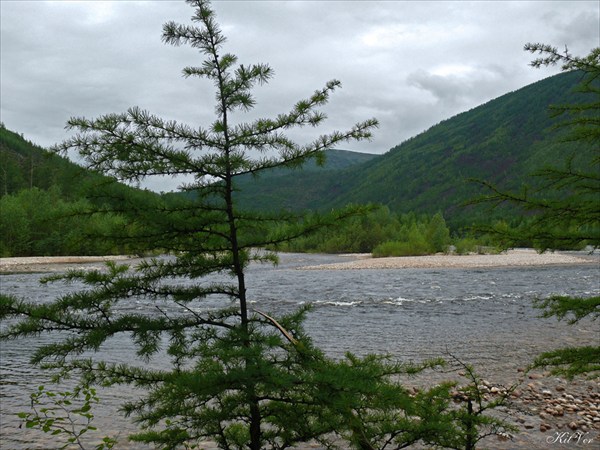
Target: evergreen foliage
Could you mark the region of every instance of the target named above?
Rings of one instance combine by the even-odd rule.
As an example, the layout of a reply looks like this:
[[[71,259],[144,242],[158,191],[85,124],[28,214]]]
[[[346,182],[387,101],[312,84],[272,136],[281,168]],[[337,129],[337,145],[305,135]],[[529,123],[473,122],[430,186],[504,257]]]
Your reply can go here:
[[[78,255],[99,255],[137,253],[142,250],[131,241],[127,243],[122,239],[113,239],[116,232],[122,232],[125,222],[119,211],[124,206],[118,196],[107,196],[105,191],[110,184],[113,191],[135,191],[137,196],[155,198],[158,194],[116,183],[93,170],[75,164],[28,141],[23,137],[5,128],[3,123],[0,127],[0,183],[2,187],[0,194],[0,257]],[[104,214],[102,210],[111,211]],[[130,226],[129,233],[133,231]]]
[[[160,195],[116,183],[109,188],[98,189],[98,184],[113,183],[95,172],[75,164],[28,141],[22,136],[0,125],[0,184],[5,187],[0,191],[0,257],[78,255],[97,255],[141,253],[154,249],[147,245],[142,249],[134,245],[131,238],[126,246],[122,239],[114,240],[115,231],[123,227],[124,221],[120,210],[126,207],[120,194],[112,194],[107,191],[132,190],[131,197],[140,196],[148,197]],[[325,150],[325,164],[319,167],[313,159],[302,166],[302,170],[279,168],[266,170],[260,179],[284,176],[292,171],[300,176],[305,173],[339,170],[372,159],[374,155],[338,150]],[[237,189],[244,190],[256,178],[249,174],[238,177]],[[166,202],[175,202],[180,194],[169,193],[163,194]],[[105,214],[98,214],[98,208],[113,212]],[[182,195],[194,195],[188,192]]]
[[[36,188],[42,190],[58,189],[62,198],[69,201],[73,201],[81,199],[90,180],[98,181],[99,176],[71,162],[67,159],[42,148],[27,140],[22,136],[6,128],[4,124],[0,122],[0,198],[6,195],[16,195],[22,190]]]
[[[597,343],[597,339],[592,339],[589,345],[576,348],[568,347],[545,352],[538,356],[534,362],[534,367],[550,367],[552,373],[572,379],[576,376],[585,374],[596,379],[600,373],[600,347]],[[595,321],[600,315],[600,296],[586,298],[559,296],[536,301],[536,307],[542,309],[544,318],[556,317],[560,320],[567,318],[570,324],[574,324],[586,318]]]
[[[303,220],[289,214],[267,215],[243,210],[233,197],[238,177],[278,167],[295,167],[314,157],[319,161],[324,150],[344,141],[368,139],[377,122],[370,119],[346,131],[323,135],[305,145],[294,144],[284,132],[295,126],[316,126],[326,118],[319,108],[340,85],[334,80],[277,118],[232,124],[231,112],[253,108],[252,87],[267,82],[273,72],[267,65],[237,65],[236,57],[223,51],[225,41],[207,1],[195,0],[194,25],[165,24],[162,40],[173,45],[188,43],[207,57],[201,66],[184,68],[184,75],[208,78],[216,87],[217,119],[206,129],[163,120],[137,108],[95,119],[73,118],[68,125],[79,133],[60,146],[59,150],[76,149],[87,165],[107,176],[131,183],[152,176],[191,174],[195,180],[184,189],[194,195],[153,197],[108,181],[96,186],[91,203],[95,214],[119,214],[124,222],[106,237],[126,245],[163,249],[173,256],[149,259],[135,268],[109,263],[105,270],[70,272],[49,278],[47,282],[82,282],[85,289],[41,305],[2,295],[1,316],[15,320],[2,334],[5,339],[61,330],[60,341],[37,349],[32,362],[57,371],[57,377],[78,374],[84,385],[131,384],[147,393],[123,406],[126,413],[134,416],[144,430],[131,438],[169,448],[206,438],[214,439],[221,448],[286,448],[295,443],[324,438],[326,433],[356,434],[355,411],[368,406],[365,400],[391,376],[408,369],[376,359],[349,357],[340,363],[327,360],[313,345],[301,326],[307,309],[277,318],[251,309],[246,290],[246,269],[249,264],[275,261],[275,254],[255,249],[284,242],[360,212],[361,208],[352,208]],[[171,368],[111,363],[94,359],[93,353],[118,334],[130,335],[139,358],[148,363],[161,354],[171,360]],[[208,299],[223,301],[220,309],[202,307]],[[135,299],[147,307],[140,312],[126,306]]]

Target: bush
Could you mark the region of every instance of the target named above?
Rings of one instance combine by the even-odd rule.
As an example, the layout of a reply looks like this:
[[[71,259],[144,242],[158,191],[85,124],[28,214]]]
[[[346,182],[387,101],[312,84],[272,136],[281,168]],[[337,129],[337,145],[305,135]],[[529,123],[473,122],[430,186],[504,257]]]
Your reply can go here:
[[[479,246],[480,246],[479,241],[472,237],[466,237],[461,239],[456,240],[454,244],[455,248],[455,253],[461,255],[472,253],[476,252]]]
[[[402,242],[398,241],[388,241],[377,246],[372,250],[373,257],[389,257],[393,256],[397,257],[402,256],[421,256],[431,254],[431,247],[423,241]]]

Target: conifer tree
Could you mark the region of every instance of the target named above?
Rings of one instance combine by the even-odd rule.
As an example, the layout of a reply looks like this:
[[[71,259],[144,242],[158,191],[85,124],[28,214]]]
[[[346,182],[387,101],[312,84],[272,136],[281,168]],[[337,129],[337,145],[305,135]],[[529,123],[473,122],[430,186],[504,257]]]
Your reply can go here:
[[[5,339],[61,330],[64,338],[55,344],[39,348],[32,361],[59,371],[58,376],[77,373],[85,385],[129,384],[145,390],[147,394],[123,407],[148,429],[132,437],[137,441],[160,443],[172,449],[181,443],[206,438],[215,439],[221,448],[281,448],[331,432],[333,420],[325,420],[324,396],[317,391],[314,370],[326,360],[303,332],[301,324],[307,308],[278,319],[250,307],[246,283],[246,269],[251,262],[275,262],[276,255],[259,249],[289,240],[357,212],[355,207],[303,222],[290,215],[269,215],[246,211],[234,201],[237,177],[276,167],[297,167],[313,157],[322,162],[324,150],[343,142],[368,139],[378,123],[374,118],[357,124],[347,131],[322,135],[303,145],[293,142],[285,132],[294,127],[318,127],[327,117],[320,109],[341,84],[335,79],[279,116],[238,123],[231,118],[235,111],[250,111],[255,105],[252,88],[267,83],[274,73],[267,64],[243,65],[225,49],[226,39],[207,0],[187,0],[195,9],[192,26],[167,22],[163,28],[163,41],[174,46],[188,44],[205,56],[201,65],[184,68],[184,76],[204,78],[213,83],[216,94],[216,119],[207,127],[168,121],[134,106],[122,114],[108,114],[95,119],[72,118],[67,126],[77,134],[56,148],[60,152],[75,150],[90,168],[115,180],[95,187],[91,194],[95,207],[88,214],[119,213],[125,218],[121,231],[101,237],[142,249],[158,249],[172,256],[147,260],[134,268],[110,263],[105,271],[73,271],[46,280],[84,283],[85,289],[40,306],[2,295],[1,317],[20,317],[3,335]],[[102,348],[108,339],[118,335],[130,335],[139,357],[148,362],[161,353],[170,359],[171,369],[99,361],[82,354]],[[124,188],[115,181],[134,183],[156,176],[193,176],[179,194],[157,196]],[[135,300],[146,307],[141,312],[128,307]]]

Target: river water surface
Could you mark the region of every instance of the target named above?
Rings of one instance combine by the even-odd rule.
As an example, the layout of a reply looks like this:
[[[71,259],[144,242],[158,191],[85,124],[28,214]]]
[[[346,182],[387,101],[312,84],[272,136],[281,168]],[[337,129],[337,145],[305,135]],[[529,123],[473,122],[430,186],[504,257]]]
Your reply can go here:
[[[555,319],[539,319],[540,311],[532,307],[532,300],[558,294],[578,296],[600,295],[600,273],[598,264],[586,265],[473,269],[300,270],[301,267],[349,260],[345,256],[282,254],[279,266],[252,265],[247,272],[249,295],[255,308],[273,314],[289,312],[309,302],[315,306],[308,316],[305,326],[315,343],[332,357],[342,357],[347,350],[356,353],[389,353],[403,361],[420,361],[434,357],[445,357],[450,353],[474,366],[484,377],[509,378],[541,352],[565,346],[588,344],[598,338],[598,326],[586,320],[572,327]],[[0,449],[56,448],[45,434],[20,428],[16,413],[28,410],[30,393],[39,385],[47,382],[47,375],[31,367],[28,361],[35,347],[54,338],[43,336],[0,343],[1,380],[0,385]],[[39,285],[43,273],[0,275],[2,292],[42,303],[77,287],[59,283]],[[125,434],[135,429],[128,420],[118,415],[118,405],[132,393],[123,388],[100,391],[101,403],[95,411],[95,424],[106,434]],[[131,361],[132,355],[128,341],[111,340],[98,356],[109,361]],[[149,308],[143,300],[131,306],[134,310]],[[204,309],[219,306],[209,302],[202,305]]]

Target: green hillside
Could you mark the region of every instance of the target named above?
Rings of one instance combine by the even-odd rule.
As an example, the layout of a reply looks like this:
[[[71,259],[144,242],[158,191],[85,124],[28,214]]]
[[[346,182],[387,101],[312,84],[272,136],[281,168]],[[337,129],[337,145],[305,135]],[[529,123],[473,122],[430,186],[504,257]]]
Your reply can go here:
[[[277,208],[296,210],[313,209],[319,209],[319,193],[326,189],[330,180],[334,180],[338,173],[342,173],[354,167],[360,166],[378,157],[377,155],[343,150],[326,150],[325,155],[325,163],[321,166],[317,165],[316,161],[312,160],[300,169],[286,169],[280,168],[268,171],[257,178],[251,175],[240,176],[237,180],[237,185],[240,191],[237,198],[243,205],[262,210],[271,210],[275,204]]]
[[[42,190],[57,189],[61,192],[62,197],[73,199],[81,196],[81,189],[84,181],[98,178],[67,159],[52,153],[30,142],[23,136],[6,128],[4,124],[0,124],[0,197],[11,194],[15,194],[24,189],[37,188]]]
[[[108,178],[86,170],[65,158],[52,153],[28,141],[21,135],[7,129],[3,124],[0,128],[0,257],[46,255],[92,255],[132,253],[139,250],[126,243],[113,241],[109,236],[125,233],[126,223],[118,212],[128,207],[118,203],[123,198],[145,196],[158,197],[157,194],[132,188],[122,184],[109,182]],[[91,210],[105,209],[105,214],[91,214]]]
[[[578,95],[572,91],[582,77],[577,71],[551,77],[510,93],[442,122],[423,133],[395,147],[385,154],[358,165],[335,171],[324,171],[320,173],[293,173],[279,179],[258,179],[241,195],[241,199],[259,207],[321,210],[350,203],[381,203],[389,206],[392,211],[432,213],[440,210],[452,222],[468,222],[482,212],[471,207],[465,209],[462,204],[479,194],[481,188],[470,179],[485,179],[506,188],[517,189],[524,185],[537,183],[530,173],[547,165],[562,165],[570,153],[587,154],[595,149],[577,144],[560,143],[560,131],[555,129],[556,121],[550,117],[549,105],[573,103]]]
[[[481,188],[473,179],[487,180],[504,189],[515,191],[526,185],[534,186],[540,181],[530,174],[547,166],[561,167],[571,155],[576,168],[579,160],[588,162],[597,151],[597,145],[561,141],[563,131],[556,128],[557,121],[551,117],[548,106],[577,103],[579,94],[573,91],[582,76],[576,71],[551,77],[505,95],[440,123],[380,156],[339,150],[326,151],[326,164],[321,167],[312,162],[302,170],[280,169],[269,171],[257,177],[241,175],[237,180],[237,200],[244,208],[264,210],[324,211],[351,203],[374,203],[386,205],[392,214],[413,212],[430,216],[440,211],[454,231],[467,225],[496,218],[511,219],[512,210],[496,210],[491,217],[488,206],[463,206],[482,193]],[[88,210],[91,204],[115,212],[135,207],[139,196],[160,197],[155,193],[134,189],[118,183],[99,190],[97,184],[106,184],[107,179],[37,146],[1,125],[0,133],[0,255],[67,254],[85,254],[133,251],[137,249],[114,245],[104,238],[93,242],[89,236],[107,236],[112,228],[124,228],[120,214],[97,216],[74,215],[73,211]],[[162,198],[170,202],[171,195]]]

